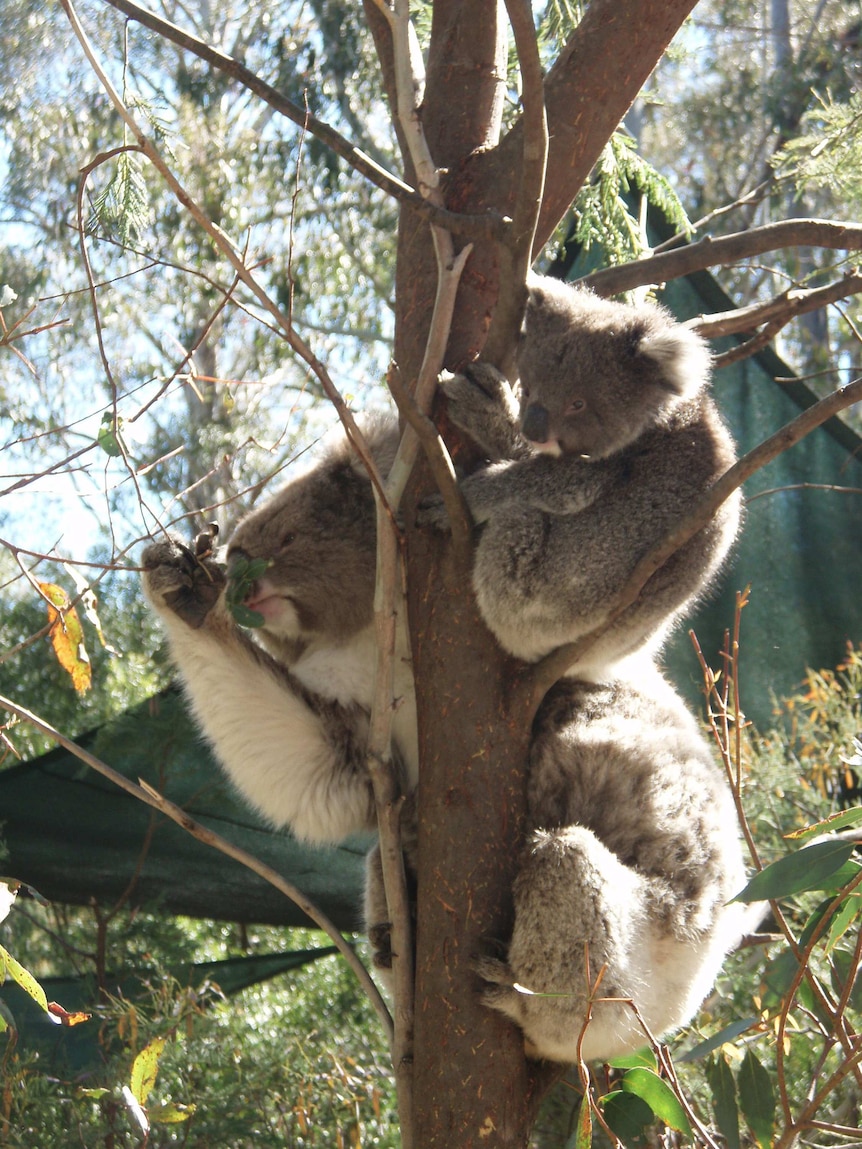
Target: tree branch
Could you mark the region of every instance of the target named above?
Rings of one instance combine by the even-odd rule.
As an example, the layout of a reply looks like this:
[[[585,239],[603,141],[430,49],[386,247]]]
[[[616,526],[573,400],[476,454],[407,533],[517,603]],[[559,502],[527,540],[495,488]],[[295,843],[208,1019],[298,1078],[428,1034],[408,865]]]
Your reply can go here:
[[[692,244],[616,267],[599,270],[578,281],[606,298],[645,285],[662,283],[714,266],[726,266],[758,255],[792,246],[805,246],[847,251],[862,251],[862,225],[812,218],[787,220],[716,238],[708,237]]]
[[[545,243],[570,206],[610,138],[684,20],[697,0],[591,0],[577,28],[545,79],[545,101],[549,133],[549,148],[545,192],[535,238],[536,249]],[[526,125],[520,120],[494,151],[473,157],[478,180],[487,188],[505,188],[511,184],[511,172],[516,171],[521,153],[520,137]]]
[[[715,368],[722,367],[752,355],[772,341],[781,329],[795,317],[816,310],[862,291],[862,275],[855,271],[846,273],[840,281],[814,289],[791,289],[770,301],[718,315],[690,320],[686,324],[707,338],[750,330],[764,322],[764,327],[751,338],[717,355],[714,360]]]
[[[544,102],[543,75],[530,0],[504,0],[514,36],[522,82],[523,128],[523,143],[513,223],[509,241],[499,244],[500,288],[493,316],[482,356],[510,377],[514,367],[514,346],[526,302],[526,278],[533,261],[533,246],[543,197],[548,151],[548,130]]]
[[[862,291],[862,273],[850,270],[836,282],[814,289],[791,288],[770,300],[725,312],[698,316],[687,320],[684,325],[691,328],[704,338],[713,339],[742,332],[751,331],[765,323],[780,322],[781,327],[798,315],[818,309]]]
[[[351,946],[331,921],[296,887],[263,862],[200,823],[145,782],[135,783],[81,747],[24,707],[0,695],[0,707],[24,720],[131,796],[166,815],[194,838],[218,850],[260,876],[292,901],[330,937],[360,981],[390,1039],[392,1032],[392,1019],[376,985]]]
[[[654,546],[640,559],[608,610],[601,625],[574,642],[562,646],[538,662],[525,668],[522,678],[537,707],[546,692],[638,598],[652,576],[666,563],[668,559],[709,522],[722,503],[753,474],[837,413],[862,400],[862,379],[856,379],[813,405],[741,458],[712,486],[672,532]]]
[[[274,110],[313,135],[349,164],[353,169],[387,194],[415,210],[424,218],[458,234],[476,237],[488,237],[504,233],[507,225],[502,218],[491,213],[467,216],[449,211],[440,205],[428,202],[422,195],[396,176],[387,171],[333,128],[284,95],[239,62],[167,20],[129,0],[105,0],[108,4],[185,50],[190,52],[240,83]]]

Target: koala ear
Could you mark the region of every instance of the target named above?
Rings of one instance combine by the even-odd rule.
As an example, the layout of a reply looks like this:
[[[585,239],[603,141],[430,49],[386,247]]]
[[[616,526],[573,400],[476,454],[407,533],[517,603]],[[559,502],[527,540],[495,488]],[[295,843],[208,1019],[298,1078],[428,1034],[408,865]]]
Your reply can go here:
[[[682,398],[692,398],[707,385],[711,368],[711,354],[706,342],[683,325],[674,325],[647,332],[638,345],[638,354],[649,359],[660,369],[664,385],[672,392]]]

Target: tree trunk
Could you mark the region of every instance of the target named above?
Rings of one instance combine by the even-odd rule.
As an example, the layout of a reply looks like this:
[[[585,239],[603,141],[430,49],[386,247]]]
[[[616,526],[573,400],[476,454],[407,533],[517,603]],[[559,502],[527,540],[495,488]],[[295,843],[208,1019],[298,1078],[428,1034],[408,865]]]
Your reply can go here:
[[[413,529],[415,501],[430,489],[426,468],[419,466],[403,506],[407,536],[408,598],[419,716],[420,770],[413,1144],[418,1149],[523,1149],[539,1102],[556,1071],[525,1061],[521,1031],[479,1001],[480,983],[471,970],[471,959],[510,936],[511,891],[525,824],[525,774],[533,712],[526,691],[518,691],[518,666],[502,654],[476,612],[468,566],[460,566],[446,535]],[[498,146],[499,116],[505,73],[504,17],[496,0],[435,0],[422,123],[436,165],[445,169],[446,206],[463,212],[511,211],[516,193],[523,137],[517,127]],[[546,82],[553,116],[549,195],[543,213],[542,238],[546,238],[570,202],[694,0],[593,0],[581,25]],[[400,219],[397,269],[395,358],[402,384],[411,387],[421,364],[438,274],[428,225],[407,208]],[[477,242],[462,281],[446,360],[455,369],[480,352],[497,296],[497,253],[491,241]],[[385,25],[370,4],[366,5],[391,99],[391,64]]]

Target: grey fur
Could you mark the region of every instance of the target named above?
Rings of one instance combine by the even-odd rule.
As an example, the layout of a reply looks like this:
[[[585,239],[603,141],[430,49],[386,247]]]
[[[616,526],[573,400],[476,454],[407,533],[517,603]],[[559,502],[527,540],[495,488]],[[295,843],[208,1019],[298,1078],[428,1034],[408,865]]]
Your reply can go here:
[[[628,307],[551,279],[533,279],[518,354],[520,415],[511,388],[491,366],[481,363],[443,382],[452,420],[472,437],[493,462],[459,484],[480,531],[473,576],[479,609],[503,648],[530,662],[598,627],[638,560],[671,530],[735,460],[734,444],[707,392],[710,358],[704,342],[656,306]],[[710,584],[737,535],[741,505],[737,494],[726,501],[711,522],[677,552],[652,579],[640,597],[573,669],[582,674],[605,677],[619,660],[645,646],[656,649],[675,619]],[[440,501],[430,500],[419,520],[443,527],[447,521]]]
[[[228,547],[228,566],[240,556],[269,559],[270,566],[251,588],[247,603],[265,614],[265,625],[250,637],[235,624],[224,602],[224,572],[203,553],[205,545],[190,548],[177,539],[153,543],[143,553],[145,593],[165,625],[173,657],[198,721],[232,780],[250,803],[276,824],[289,825],[298,836],[313,841],[336,841],[353,832],[375,827],[374,804],[365,758],[375,659],[372,625],[376,537],[374,497],[364,468],[343,439],[308,473],[292,481],[239,524]],[[406,699],[395,720],[396,756],[402,761],[407,781],[415,784],[415,716],[409,660],[402,656],[396,668],[396,680]],[[364,430],[378,465],[386,474],[399,441],[396,421],[387,419],[368,423]]]
[[[633,1001],[649,1031],[656,1037],[689,1021],[710,988],[725,955],[746,929],[746,910],[724,904],[744,886],[744,870],[732,795],[690,713],[656,671],[643,682],[615,681],[600,685],[564,678],[549,692],[536,718],[530,758],[528,800],[530,837],[514,887],[515,923],[506,961],[484,957],[475,966],[486,985],[484,1000],[522,1026],[530,1055],[563,1061],[611,1057],[646,1044],[647,1036],[628,1000]],[[588,989],[605,969],[595,998],[620,998],[618,1003],[595,1002],[587,1025]]]

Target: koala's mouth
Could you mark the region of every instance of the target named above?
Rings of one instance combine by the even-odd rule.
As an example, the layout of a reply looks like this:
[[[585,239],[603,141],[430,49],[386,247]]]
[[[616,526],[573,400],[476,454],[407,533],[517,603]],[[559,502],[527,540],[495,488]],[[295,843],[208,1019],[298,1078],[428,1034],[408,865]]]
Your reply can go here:
[[[282,593],[267,592],[267,593],[246,599],[245,606],[261,615],[268,621],[273,621],[278,618],[292,601],[291,597]]]
[[[549,439],[543,442],[537,442],[532,440],[528,440],[532,448],[538,453],[547,455],[553,457],[559,457],[562,453],[562,449],[558,439]]]

